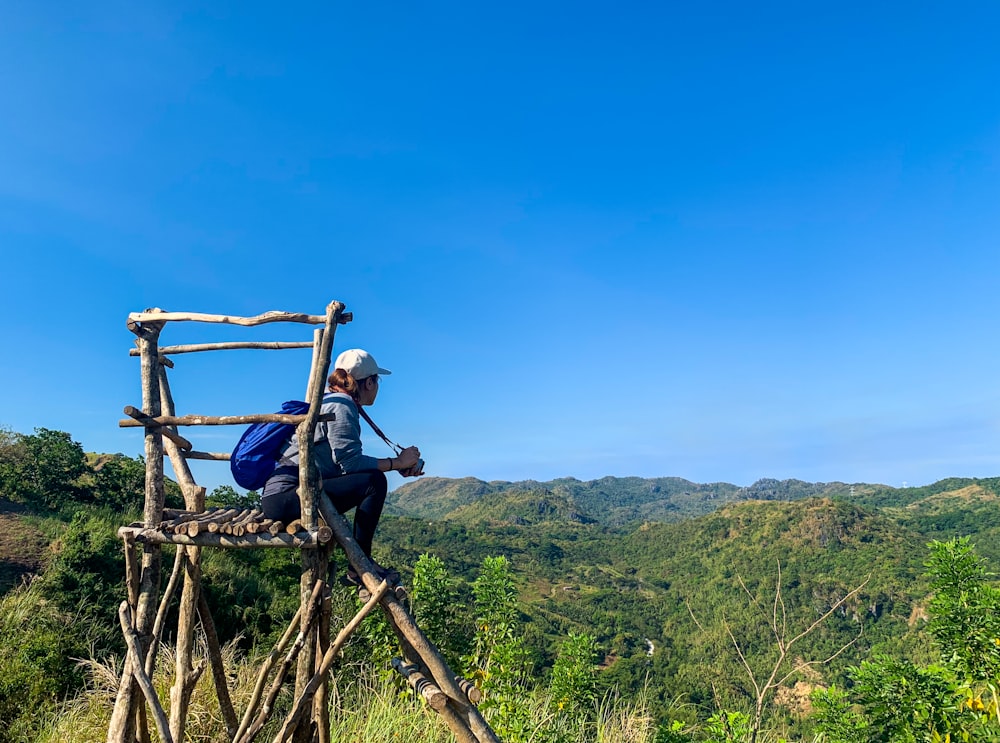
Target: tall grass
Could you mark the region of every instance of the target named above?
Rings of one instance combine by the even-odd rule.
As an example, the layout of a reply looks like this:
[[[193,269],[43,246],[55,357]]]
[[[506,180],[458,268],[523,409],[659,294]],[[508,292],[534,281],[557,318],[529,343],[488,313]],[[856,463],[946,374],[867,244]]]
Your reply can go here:
[[[335,671],[329,687],[331,740],[361,743],[454,743],[454,738],[442,719],[391,678],[366,666],[347,666]],[[599,701],[593,717],[578,724],[559,724],[551,709],[551,701],[545,694],[527,694],[523,700],[530,718],[543,723],[531,737],[533,743],[654,743],[655,727],[643,700],[624,700],[614,694]],[[91,660],[80,662],[88,681],[84,692],[53,710],[35,743],[104,743],[120,675],[120,658],[101,662]],[[192,695],[185,740],[203,742],[227,740],[210,672],[206,668]],[[224,650],[224,661],[231,684],[231,694],[238,716],[248,703],[259,666],[258,659],[241,656],[230,643]],[[172,648],[160,650],[154,682],[161,700],[167,705],[174,661]],[[282,722],[280,712],[258,737],[260,741],[271,740]],[[278,706],[287,711],[290,693],[287,687]],[[159,741],[154,725],[150,725],[152,741]],[[204,660],[204,647],[195,654]]]

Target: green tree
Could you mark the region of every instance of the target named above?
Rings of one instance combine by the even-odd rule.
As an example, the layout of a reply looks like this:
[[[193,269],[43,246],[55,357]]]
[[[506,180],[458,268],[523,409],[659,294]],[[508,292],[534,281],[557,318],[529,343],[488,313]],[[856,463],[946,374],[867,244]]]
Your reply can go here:
[[[213,489],[209,494],[207,500],[207,505],[234,507],[244,509],[260,508],[260,497],[257,491],[251,490],[243,494],[238,493],[232,486],[226,485],[222,485]]]
[[[590,713],[595,709],[597,672],[596,664],[597,648],[595,639],[591,635],[570,633],[561,645],[552,670],[551,685],[552,701],[558,710],[580,713]]]
[[[142,457],[132,458],[119,453],[97,464],[94,468],[94,483],[92,499],[98,504],[118,510],[138,509],[142,507],[145,483],[145,462]]]
[[[485,696],[481,707],[500,737],[512,743],[530,740],[537,726],[537,721],[531,719],[524,701],[528,686],[529,657],[521,636],[519,623],[518,594],[512,578],[508,559],[504,556],[484,558],[479,575],[473,584],[477,626],[472,663],[474,677],[480,680]]]
[[[418,559],[414,567],[413,585],[413,602],[415,617],[423,631],[440,650],[451,667],[458,667],[460,659],[469,652],[469,634],[464,631],[463,615],[459,602],[459,594],[441,558],[424,553]]]
[[[72,440],[68,433],[37,427],[33,435],[23,435],[4,430],[0,436],[0,495],[13,501],[39,508],[58,508],[80,498],[82,491],[77,480],[88,471],[85,454],[80,444]]]
[[[995,743],[1000,740],[1000,704],[997,697],[1000,686],[1000,619],[1000,591],[987,582],[989,575],[966,537],[930,544],[931,556],[926,564],[935,594],[928,608],[931,619],[927,627],[941,649],[941,662],[923,667],[909,660],[880,655],[850,670],[854,684],[849,693],[834,689],[816,694],[818,727],[831,743],[867,743],[873,740],[888,743],[943,743],[947,741],[969,743]]]
[[[932,588],[935,593],[928,610],[931,618],[928,628],[940,646],[943,658],[970,681],[989,682],[1000,678],[1000,591],[986,582],[992,576],[985,570],[984,562],[975,552],[967,536],[945,542],[935,541],[930,542],[931,556],[926,564],[932,579]]]
[[[56,552],[49,565],[39,580],[40,584],[60,609],[110,628],[110,636],[118,641],[115,646],[121,645],[120,633],[114,631],[117,625],[117,606],[124,594],[124,560],[121,542],[117,537],[115,524],[91,511],[81,510],[75,513],[67,529],[53,545]]]

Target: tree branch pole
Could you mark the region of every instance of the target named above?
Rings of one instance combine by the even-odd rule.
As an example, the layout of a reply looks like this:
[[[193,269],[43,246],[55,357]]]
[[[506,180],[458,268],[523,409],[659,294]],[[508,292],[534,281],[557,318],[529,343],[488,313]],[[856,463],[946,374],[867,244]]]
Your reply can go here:
[[[136,657],[139,664],[144,655],[155,618],[160,575],[161,550],[158,544],[143,544],[142,565],[135,621],[142,652]],[[128,327],[137,336],[141,359],[141,373],[143,412],[154,417],[161,414],[158,375],[158,338],[164,322],[139,323],[129,317]],[[154,530],[162,519],[164,494],[163,471],[163,445],[160,430],[146,427],[144,451],[146,467],[144,501],[144,525]],[[134,732],[132,710],[136,708],[138,690],[133,679],[133,670],[126,661],[124,671],[128,672],[127,678],[123,675],[122,684],[127,690],[119,694],[109,727],[107,743],[128,743]],[[148,312],[159,312],[155,309]]]
[[[306,419],[306,415],[297,415],[277,413],[223,416],[189,415],[182,416],[162,415],[150,416],[131,406],[125,406],[123,412],[131,418],[119,419],[119,427],[126,428],[142,427],[153,428],[167,426],[183,426],[242,425],[263,422],[273,422],[297,425]],[[185,450],[192,445],[185,440],[186,445],[181,445]],[[331,420],[328,418],[319,418],[323,420]]]
[[[123,539],[125,561],[126,581],[126,589],[127,599],[132,610],[134,612],[138,601],[139,579],[140,574],[136,551],[136,543],[132,534],[119,532],[119,536]]]
[[[204,670],[204,664],[194,667],[193,656],[201,577],[200,562],[201,552],[199,547],[186,548],[179,545],[174,558],[184,570],[184,582],[178,613],[175,660],[175,679],[170,691],[170,729],[175,740],[184,741],[187,716],[191,698],[199,678]],[[186,460],[182,455],[180,446],[169,433],[172,429],[164,428],[164,446],[168,455],[176,478],[183,491],[186,509],[197,512],[204,510],[204,489],[197,485]],[[162,364],[158,364],[158,383],[161,402],[161,413],[174,416],[175,408],[166,369]],[[154,632],[154,642],[158,642],[158,635]]]
[[[140,639],[132,626],[132,618],[127,602],[123,601],[119,608],[119,619],[132,661],[131,665],[133,676],[145,696],[154,717],[161,738],[164,743],[174,743],[164,711],[157,696],[150,677],[142,667],[142,651],[140,647]]]
[[[310,403],[305,420],[297,426],[299,452],[299,484],[298,491],[302,521],[309,531],[315,531],[318,525],[317,498],[321,490],[318,472],[312,456],[314,431],[319,419],[326,379],[329,369],[337,325],[342,322],[343,304],[334,300],[327,306],[324,329],[315,329],[312,359],[306,399]],[[325,580],[329,573],[328,551],[314,550],[302,552],[302,572],[300,582],[300,595],[302,604],[309,600],[310,587],[318,581]],[[315,634],[308,638],[298,658],[295,687],[296,698],[300,696],[313,675],[316,663],[316,639]],[[296,743],[310,743],[311,736],[307,725],[300,725],[293,736]]]
[[[232,342],[193,344],[160,347],[159,351],[160,355],[169,355],[220,350],[236,350],[243,349],[276,350],[310,348],[314,344],[307,342]],[[134,348],[129,351],[129,356],[139,356],[139,350]]]
[[[383,597],[381,604],[390,623],[399,634],[403,635],[433,677],[437,685],[449,698],[449,707],[455,711],[460,721],[472,731],[479,743],[502,743],[480,713],[470,702],[459,686],[454,674],[441,657],[439,651],[420,629],[405,607],[390,591]],[[350,563],[360,575],[366,588],[374,593],[379,584],[371,560],[366,556],[352,536],[348,523],[336,510],[324,492],[319,491],[318,502],[322,516],[333,531],[338,542],[344,550]],[[459,732],[453,727],[456,736]]]
[[[234,732],[238,726],[238,720],[230,697],[225,669],[221,653],[219,641],[214,623],[204,592],[200,591],[198,597],[198,614],[205,636],[214,683],[222,715],[231,741]]]
[[[438,712],[447,705],[447,696],[422,673],[416,665],[407,663],[399,658],[393,658],[391,662],[393,667],[407,682],[414,692],[420,694],[428,705],[433,709]]]
[[[156,322],[161,324],[167,321],[192,321],[210,323],[230,324],[244,326],[255,326],[275,322],[290,322],[319,325],[326,323],[327,317],[322,315],[312,315],[279,311],[269,311],[256,316],[249,317],[196,313],[174,312],[166,312],[156,308],[152,308],[140,313],[132,313],[127,317],[130,328],[134,324],[148,324]],[[340,323],[345,324],[352,319],[351,313],[344,313],[338,317]]]
[[[189,459],[215,461],[231,461],[231,454],[228,452],[206,452],[191,450],[189,451],[184,451],[183,455],[185,459]]]

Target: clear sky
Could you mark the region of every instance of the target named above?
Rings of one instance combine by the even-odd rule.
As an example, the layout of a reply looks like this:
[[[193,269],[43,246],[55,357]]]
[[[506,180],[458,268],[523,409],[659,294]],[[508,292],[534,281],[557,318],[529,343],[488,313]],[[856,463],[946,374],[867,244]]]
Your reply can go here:
[[[0,425],[27,433],[37,426],[68,431],[88,450],[139,454],[142,433],[116,427],[124,404],[140,404],[139,371],[125,317],[146,307],[250,316],[274,309],[320,313],[332,298],[345,302],[357,319],[337,334],[337,349],[362,346],[393,371],[371,413],[393,439],[421,446],[431,475],[512,480],[639,475],[749,484],[761,477],[924,484],[947,476],[1000,476],[1000,249],[1000,7],[994,3],[609,2],[43,3],[7,0],[0,13]],[[225,414],[268,412],[304,391],[309,351],[178,355],[171,378],[180,413]],[[162,333],[164,345],[211,339],[306,340],[310,327],[272,325],[250,330],[176,323]],[[229,450],[237,429],[184,429],[200,449]],[[225,465],[203,462],[195,474],[204,485],[228,482]]]

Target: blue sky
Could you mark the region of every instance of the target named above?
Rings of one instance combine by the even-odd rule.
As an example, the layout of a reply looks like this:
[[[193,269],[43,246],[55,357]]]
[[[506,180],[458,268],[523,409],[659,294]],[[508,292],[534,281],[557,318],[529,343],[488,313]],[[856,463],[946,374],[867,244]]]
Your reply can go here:
[[[947,476],[1000,476],[1000,359],[997,342],[1000,211],[1000,57],[995,37],[1000,11],[993,3],[697,3],[467,3],[185,4],[98,2],[75,8],[14,1],[0,9],[0,334],[0,425],[27,433],[37,426],[68,431],[89,450],[140,453],[141,434],[116,427],[124,404],[140,404],[138,362],[128,356],[127,314],[145,308],[251,315],[274,309],[320,313],[331,298],[344,301],[357,319],[338,333],[337,348],[365,347],[393,372],[371,412],[393,439],[421,446],[431,475],[511,480],[638,475],[748,484],[761,477],[924,484]],[[263,413],[304,392],[308,351],[180,355],[171,378],[180,413]],[[233,329],[178,323],[167,326],[161,341],[309,339],[306,326]],[[238,430],[186,429],[200,449],[229,450]],[[206,485],[228,482],[225,466],[202,462],[195,475]]]

